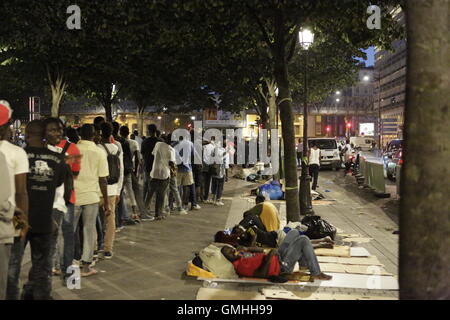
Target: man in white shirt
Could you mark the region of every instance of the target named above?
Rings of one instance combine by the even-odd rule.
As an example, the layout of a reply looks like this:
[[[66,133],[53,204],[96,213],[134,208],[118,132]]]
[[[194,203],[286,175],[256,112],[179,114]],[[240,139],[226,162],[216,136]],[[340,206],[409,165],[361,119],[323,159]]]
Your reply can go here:
[[[134,130],[133,132],[134,138],[134,142],[135,140],[138,144],[139,148],[140,151],[142,144],[143,140],[142,139],[139,135],[139,134],[138,130]]]
[[[344,175],[345,175],[350,171],[351,165],[351,157],[353,153],[353,149],[351,143],[350,145],[350,140],[346,139],[346,144],[344,148],[344,152],[345,166],[345,171]]]
[[[310,175],[313,179],[312,190],[316,190],[317,186],[320,167],[320,164],[321,154],[320,150],[314,142],[313,142],[309,151],[309,169]]]
[[[24,238],[27,232],[27,226],[20,230],[15,230],[12,220],[12,214],[17,207],[18,211],[13,214],[22,221],[27,223],[28,206],[27,179],[27,174],[29,171],[29,162],[26,152],[8,141],[12,111],[8,102],[0,99],[0,151],[3,161],[0,165],[3,167],[1,178],[3,183],[8,184],[10,189],[8,201],[12,208],[6,212],[0,212],[0,300],[4,299],[6,290],[10,256],[13,250],[21,250],[22,239]],[[5,176],[3,172],[9,172]],[[6,162],[6,168],[3,162]]]
[[[111,214],[110,203],[108,200],[108,188],[107,178],[109,175],[108,163],[106,154],[100,150],[93,140],[95,135],[94,126],[89,124],[84,124],[81,128],[80,133],[81,139],[77,145],[83,157],[81,160],[81,169],[78,177],[75,181],[76,204],[75,205],[75,221],[74,230],[76,230],[80,216],[83,215],[83,243],[82,266],[81,276],[89,276],[99,273],[90,267],[93,260],[96,230],[96,222],[99,210],[99,204],[100,200],[99,193],[101,192],[103,202],[102,204],[105,215]]]
[[[215,148],[215,136],[211,137],[210,143],[204,146],[203,147],[203,178],[204,188],[203,201],[207,203],[212,203],[212,201],[208,199],[209,196],[212,177],[211,170],[210,171],[211,166],[214,162],[214,160],[212,156]]]
[[[150,180],[149,195],[150,199],[156,192],[155,214],[155,218],[158,220],[164,219],[163,211],[164,201],[169,185],[171,173],[171,170],[175,170],[175,155],[170,146],[167,142],[157,142],[151,154],[154,156],[153,168],[150,173]]]
[[[110,213],[100,210],[100,217],[102,228],[101,232],[104,232],[104,238],[99,238],[104,241],[104,259],[111,259],[113,255],[113,247],[116,227],[115,208],[120,199],[120,193],[122,189],[124,179],[124,175],[123,152],[120,143],[116,141],[114,144],[110,143],[113,130],[112,125],[107,122],[101,123],[101,143],[97,145],[105,154],[107,156],[110,154],[119,156],[120,165],[119,178],[117,183],[108,183],[107,190]],[[101,246],[99,250],[103,249]]]

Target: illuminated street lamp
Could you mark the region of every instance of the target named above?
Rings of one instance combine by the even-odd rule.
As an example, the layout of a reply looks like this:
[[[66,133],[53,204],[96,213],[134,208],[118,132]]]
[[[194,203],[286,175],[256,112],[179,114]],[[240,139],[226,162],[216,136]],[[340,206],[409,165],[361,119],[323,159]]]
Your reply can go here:
[[[299,33],[299,42],[301,46],[305,51],[305,57],[304,88],[305,88],[303,112],[303,153],[302,157],[303,158],[307,157],[308,151],[308,106],[307,83],[308,61],[308,49],[313,44],[314,38],[314,34],[309,29],[303,28]],[[314,212],[312,208],[312,201],[310,189],[310,184],[311,178],[308,173],[308,167],[306,162],[302,159],[301,163],[300,189],[299,193],[300,209],[300,215],[314,215]]]

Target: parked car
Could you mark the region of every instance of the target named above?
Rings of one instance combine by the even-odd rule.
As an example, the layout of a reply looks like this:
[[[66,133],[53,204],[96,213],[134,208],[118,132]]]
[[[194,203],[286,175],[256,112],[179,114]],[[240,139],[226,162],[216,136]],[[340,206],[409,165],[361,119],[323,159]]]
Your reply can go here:
[[[355,149],[363,150],[364,151],[368,151],[372,149],[373,147],[374,138],[370,137],[350,137],[350,143],[354,145]]]
[[[334,171],[341,167],[341,162],[340,151],[338,147],[338,144],[335,138],[308,138],[308,145],[310,148],[313,141],[321,151],[321,167],[331,167]]]
[[[386,170],[387,176],[390,180],[395,180],[396,178],[397,166],[403,164],[402,152],[402,148],[401,150],[396,151],[388,161]]]

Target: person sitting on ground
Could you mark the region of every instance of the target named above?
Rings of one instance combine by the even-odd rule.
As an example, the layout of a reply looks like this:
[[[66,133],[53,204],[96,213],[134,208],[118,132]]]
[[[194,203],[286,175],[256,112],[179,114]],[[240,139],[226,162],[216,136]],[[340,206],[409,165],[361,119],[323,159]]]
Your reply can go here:
[[[320,280],[331,280],[332,276],[327,275],[320,271],[320,267],[311,242],[308,237],[301,235],[295,230],[291,230],[281,244],[278,250],[273,249],[267,254],[263,253],[263,248],[246,248],[246,253],[240,253],[239,251],[228,246],[222,248],[221,252],[233,265],[237,274],[242,277],[249,277],[266,278],[273,282],[287,282],[287,276],[293,273],[295,265],[298,262],[301,267],[305,266],[310,270],[311,280],[317,279]]]
[[[266,231],[276,231],[280,229],[280,225],[279,214],[277,208],[273,204],[266,200],[264,196],[258,195],[256,198],[256,205],[252,208],[243,213],[244,219],[248,215],[254,215],[259,216],[261,220],[265,227]]]
[[[255,226],[251,226],[247,230],[240,225],[236,225],[229,234],[223,231],[220,231],[215,234],[214,241],[220,243],[227,243],[237,248],[242,246],[249,247],[262,247],[277,248],[279,243],[280,245],[285,237],[285,235],[281,236],[280,233],[284,233],[284,231],[274,232],[276,231],[267,232],[260,229]],[[314,249],[321,248],[327,248],[332,249],[334,245],[334,241],[329,237],[325,237],[320,239],[311,240],[311,243]],[[299,229],[295,229],[300,235],[304,235]]]

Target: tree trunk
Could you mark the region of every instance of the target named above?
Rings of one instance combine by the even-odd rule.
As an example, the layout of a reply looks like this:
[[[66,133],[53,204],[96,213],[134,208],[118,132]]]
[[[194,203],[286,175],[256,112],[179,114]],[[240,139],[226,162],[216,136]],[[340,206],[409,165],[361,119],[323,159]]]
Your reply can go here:
[[[269,130],[273,129],[277,129],[277,114],[276,95],[275,90],[276,84],[275,86],[275,81],[266,81],[269,91],[269,111],[268,115],[269,119],[268,128]],[[273,180],[278,181],[280,180],[280,173],[278,170],[273,176]]]
[[[450,202],[448,198],[450,191],[449,167],[450,151],[450,121],[449,98],[450,79],[449,40],[448,33],[450,17],[450,0],[410,0],[407,4],[408,61],[407,70],[407,97],[405,121],[405,141],[404,164],[401,181],[400,222],[400,264],[399,269],[400,299],[450,299]]]
[[[137,127],[139,134],[141,137],[144,136],[144,108],[138,106],[137,117]]]
[[[285,49],[286,45],[285,36],[285,28],[282,13],[278,12],[275,18],[275,47],[273,52],[275,61],[274,76],[279,89],[280,102],[279,103],[280,117],[282,125],[282,135],[284,148],[284,165],[285,187],[286,210],[287,214],[287,221],[295,222],[300,221],[300,210],[298,194],[298,186],[297,165],[295,147],[295,140],[294,117],[292,106],[292,101],[289,83]]]
[[[275,81],[266,81],[269,93],[269,129],[276,129],[276,116],[277,118],[276,111],[277,113],[276,99],[275,86],[276,88]]]
[[[66,88],[66,84],[63,76],[59,74],[54,79],[52,76],[48,67],[47,68],[47,75],[49,82],[51,90],[52,97],[51,116],[56,118],[59,117],[59,110],[60,104],[64,94]]]
[[[106,121],[111,123],[113,122],[112,111],[112,103],[109,99],[108,101],[104,101],[103,104],[105,111],[105,115]]]

